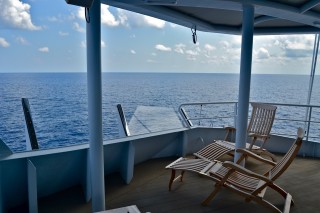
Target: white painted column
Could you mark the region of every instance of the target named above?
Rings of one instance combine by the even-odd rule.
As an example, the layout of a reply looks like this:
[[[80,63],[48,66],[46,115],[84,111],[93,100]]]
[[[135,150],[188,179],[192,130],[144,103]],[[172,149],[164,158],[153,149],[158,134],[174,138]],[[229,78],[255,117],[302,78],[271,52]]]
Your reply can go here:
[[[242,36],[241,53],[240,76],[239,88],[238,107],[238,116],[236,126],[237,131],[236,132],[236,145],[235,143],[236,148],[244,148],[246,144],[247,136],[248,113],[250,93],[251,70],[252,64],[252,55],[253,41],[254,19],[254,7],[251,5],[243,5],[243,15]],[[240,155],[236,152],[234,160],[235,162],[239,159]]]
[[[94,1],[89,11],[89,24],[88,21],[86,26],[87,48],[87,76],[88,98],[88,108],[89,130],[89,152],[91,176],[92,194],[92,211],[96,212],[105,210],[104,173],[103,136],[102,133],[102,91],[101,68],[101,6],[100,0],[94,0]]]

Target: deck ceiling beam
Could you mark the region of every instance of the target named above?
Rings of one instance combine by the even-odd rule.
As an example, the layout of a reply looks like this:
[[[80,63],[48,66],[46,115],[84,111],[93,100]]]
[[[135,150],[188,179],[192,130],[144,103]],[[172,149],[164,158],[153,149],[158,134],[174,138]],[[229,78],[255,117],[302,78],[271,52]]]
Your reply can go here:
[[[310,10],[320,4],[320,0],[311,0],[307,2],[302,6],[300,8],[300,13],[304,13]]]
[[[219,25],[215,25],[211,23],[204,21],[183,13],[174,10],[163,6],[146,5],[128,4],[123,1],[111,0],[102,0],[101,2],[109,5],[127,10],[132,11],[146,15],[174,23],[190,28],[194,28],[194,26],[197,26],[197,30],[209,32],[224,32],[232,34],[240,34],[242,29],[238,27],[234,27]]]
[[[263,0],[213,0],[200,0],[196,1],[190,0],[180,0],[178,1],[172,0],[101,0],[102,3],[150,16],[161,19],[184,26],[190,28],[196,25],[197,26],[197,30],[209,32],[220,32],[230,34],[241,34],[241,26],[228,26],[221,24],[216,24],[214,22],[205,21],[199,17],[195,17],[190,14],[186,14],[175,9],[186,7],[205,8],[220,9],[232,11],[242,11],[242,4],[248,4],[253,5],[255,9],[255,14],[264,15],[269,18],[258,19],[257,22],[270,20],[276,18],[291,21],[307,25],[303,27],[297,27],[296,31],[293,27],[285,28],[280,30],[276,27],[261,28],[260,32],[255,30],[254,34],[260,34],[265,33],[269,34],[286,33],[286,28],[288,33],[312,33],[316,33],[320,31],[320,27],[319,22],[320,18],[320,14],[306,9],[319,4],[319,0],[309,2],[301,7],[297,7],[276,2]],[[306,10],[306,12],[301,13],[302,10]]]

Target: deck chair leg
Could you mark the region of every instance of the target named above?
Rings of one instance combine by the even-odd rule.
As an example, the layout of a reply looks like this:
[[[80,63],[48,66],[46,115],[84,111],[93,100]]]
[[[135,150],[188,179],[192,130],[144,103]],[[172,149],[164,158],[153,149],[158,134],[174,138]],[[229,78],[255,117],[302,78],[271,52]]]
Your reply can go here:
[[[255,198],[252,200],[270,209],[274,212],[282,213],[283,212],[271,203],[265,200],[259,198]]]
[[[186,171],[182,170],[180,175],[176,178],[175,179],[176,171],[175,169],[172,169],[171,176],[169,183],[169,191],[170,191],[172,190],[172,186],[173,182],[177,181],[179,178],[181,183],[183,181],[183,177],[185,172]]]
[[[181,171],[180,178],[180,182],[184,181],[183,180],[184,175],[185,171],[183,171],[185,170]]]
[[[176,170],[172,169],[171,172],[171,177],[169,183],[169,191],[171,191],[173,182],[175,178]]]
[[[277,185],[271,185],[270,188],[271,188],[277,192],[285,199],[287,199],[289,194],[290,193],[288,193],[279,186]],[[294,200],[293,200],[291,195],[290,194],[291,198],[290,201],[291,201],[290,205],[293,206],[294,206]]]
[[[215,188],[207,198],[203,201],[202,201],[201,205],[203,206],[207,206],[210,202],[215,196],[219,191],[221,189],[221,185],[220,184],[216,184],[215,187]]]
[[[253,138],[248,149],[251,150],[252,150],[252,148],[255,143],[257,139],[257,137],[253,137]]]

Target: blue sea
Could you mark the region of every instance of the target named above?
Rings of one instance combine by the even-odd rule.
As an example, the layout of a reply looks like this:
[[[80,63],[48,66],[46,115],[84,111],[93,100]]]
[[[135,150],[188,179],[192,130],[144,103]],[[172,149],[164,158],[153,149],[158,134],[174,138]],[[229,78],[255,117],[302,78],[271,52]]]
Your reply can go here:
[[[86,73],[0,73],[0,138],[15,152],[25,151],[25,132],[23,112],[20,99],[28,97],[40,149],[46,149],[84,143],[88,143],[87,84]],[[126,117],[130,119],[138,106],[146,106],[169,107],[177,111],[180,104],[194,102],[209,102],[238,101],[239,74],[214,74],[152,73],[102,73],[103,87],[103,135],[105,140],[119,137],[116,113],[116,104],[122,104]],[[298,104],[306,104],[309,80],[309,76],[299,75],[252,75],[250,101]],[[311,104],[320,105],[320,76],[316,76]]]

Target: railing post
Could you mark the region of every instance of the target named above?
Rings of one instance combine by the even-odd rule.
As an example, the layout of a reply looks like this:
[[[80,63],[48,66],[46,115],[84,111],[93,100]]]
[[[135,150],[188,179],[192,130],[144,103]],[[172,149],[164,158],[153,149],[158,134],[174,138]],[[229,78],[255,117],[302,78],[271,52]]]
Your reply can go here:
[[[312,109],[313,109],[312,106],[309,106],[309,113],[307,123],[308,123],[307,128],[306,136],[306,140],[309,141],[309,133],[311,121]]]
[[[36,135],[34,127],[32,118],[31,113],[29,102],[27,98],[23,98],[21,100],[22,102],[22,106],[24,114],[25,121],[26,139],[26,150],[29,151],[39,149],[39,145],[38,144]]]
[[[180,107],[180,113],[182,116],[185,122],[189,128],[193,126],[192,122],[184,109],[185,108]]]
[[[238,112],[237,114],[238,110],[238,104],[236,101],[234,108],[234,122],[233,126],[235,127],[237,122],[237,116]]]

